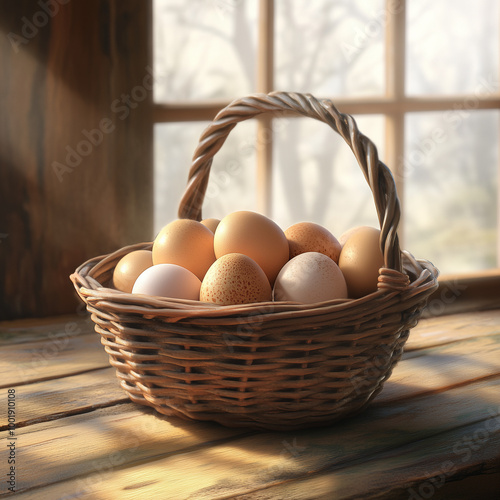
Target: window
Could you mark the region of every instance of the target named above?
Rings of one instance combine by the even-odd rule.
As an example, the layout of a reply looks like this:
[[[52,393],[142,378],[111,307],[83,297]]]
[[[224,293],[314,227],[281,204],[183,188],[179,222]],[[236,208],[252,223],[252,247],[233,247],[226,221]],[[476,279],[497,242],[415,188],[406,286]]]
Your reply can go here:
[[[408,0],[214,0],[210,1],[154,0],[155,135],[155,229],[174,218],[198,137],[217,111],[233,99],[250,93],[286,90],[312,93],[317,97],[331,98],[340,110],[354,115],[361,131],[376,143],[381,159],[393,170],[403,211],[400,233],[402,244],[418,257],[432,260],[446,275],[497,268],[500,264],[499,151],[499,4],[494,0],[456,1]],[[245,121],[233,130],[222,150],[216,155],[204,208],[205,217],[221,217],[232,210],[251,209],[268,214],[284,228],[300,220],[311,220],[325,225],[337,236],[354,225],[378,225],[369,189],[346,144],[326,125],[302,118]]]

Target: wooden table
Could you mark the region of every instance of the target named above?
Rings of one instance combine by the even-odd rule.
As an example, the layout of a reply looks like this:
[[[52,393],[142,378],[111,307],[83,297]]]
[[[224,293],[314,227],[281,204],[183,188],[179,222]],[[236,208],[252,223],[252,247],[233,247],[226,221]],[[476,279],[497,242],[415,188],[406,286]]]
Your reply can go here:
[[[270,499],[500,499],[500,309],[423,320],[411,333],[404,356],[380,395],[363,414],[330,427],[283,433],[229,429],[216,424],[168,419],[129,401],[120,386],[88,318],[80,316],[0,323],[2,356],[1,373],[2,477],[1,496],[8,496],[8,458],[15,459],[15,498],[43,500],[66,499]],[[16,410],[9,427],[8,409]]]

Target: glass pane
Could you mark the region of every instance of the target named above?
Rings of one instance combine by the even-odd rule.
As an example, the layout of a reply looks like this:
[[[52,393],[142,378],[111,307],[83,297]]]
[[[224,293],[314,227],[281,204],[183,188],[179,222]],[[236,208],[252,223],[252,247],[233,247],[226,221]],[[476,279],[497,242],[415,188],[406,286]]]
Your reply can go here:
[[[275,89],[312,93],[318,97],[354,95],[379,95],[384,93],[385,77],[384,39],[385,19],[385,0],[343,0],[339,1],[323,0],[312,1],[308,0],[276,0],[275,75]]]
[[[211,170],[210,179],[203,207],[203,218],[221,218],[229,212],[237,210],[256,210],[256,181],[255,164],[256,122],[251,120],[239,124],[231,133],[223,147],[215,156]],[[155,204],[155,234],[167,223],[176,218],[180,200],[184,192],[193,154],[197,146],[200,135],[208,124],[207,122],[186,123],[155,124],[155,181],[154,186]]]
[[[297,222],[310,221],[326,226],[338,239],[345,230],[358,225],[369,225],[379,227],[376,211],[371,192],[361,170],[350,149],[340,136],[323,123],[308,119],[296,118],[276,120],[273,183],[273,218],[284,229]],[[374,142],[383,161],[384,154],[384,117],[377,115],[357,116],[356,121],[360,130]]]
[[[405,245],[416,257],[430,260],[444,273],[458,273],[496,267],[497,240],[498,166],[498,140],[500,111],[480,111],[472,112],[448,111],[443,113],[412,113],[407,116],[406,125],[405,183]]]
[[[202,99],[230,99],[250,93],[254,90],[256,55],[257,0],[216,0],[212,1],[198,0],[154,0],[153,5],[154,51],[154,68],[156,77],[154,93],[156,102]]]
[[[450,0],[446,1],[426,0],[408,0],[407,5],[407,62],[406,71],[407,93],[412,95],[419,94],[439,94],[492,93],[498,91],[499,53],[499,23],[500,17],[498,0]]]

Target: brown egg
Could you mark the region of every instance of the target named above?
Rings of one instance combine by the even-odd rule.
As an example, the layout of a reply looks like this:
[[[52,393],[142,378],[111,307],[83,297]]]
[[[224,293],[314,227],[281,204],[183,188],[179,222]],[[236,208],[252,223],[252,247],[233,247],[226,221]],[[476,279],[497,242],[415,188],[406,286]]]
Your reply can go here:
[[[220,221],[221,220],[213,218],[209,218],[201,221],[201,225],[202,224],[208,228],[214,233]]]
[[[137,250],[129,253],[120,259],[115,268],[113,274],[113,284],[115,288],[124,292],[131,293],[134,284],[139,275],[145,270],[153,265],[152,258],[152,252],[148,250]]]
[[[207,272],[202,282],[200,292],[200,301],[208,302],[222,305],[243,304],[267,301],[271,300],[272,292],[270,284],[264,272],[255,261],[245,255],[237,253],[229,253],[216,260]]]
[[[177,219],[166,225],[160,232],[155,239],[152,250],[154,264],[175,264],[184,267],[196,275],[201,281],[208,269],[215,260],[213,245],[214,236],[212,231],[199,222],[188,219]]]
[[[339,266],[345,278],[350,298],[358,298],[376,291],[379,273],[379,269],[384,266],[384,259],[379,245],[380,231],[372,227],[362,226],[352,233],[345,243],[340,255]]]
[[[291,259],[300,254],[307,252],[319,252],[331,258],[336,263],[338,263],[341,247],[340,243],[331,232],[321,225],[311,222],[299,222],[289,227],[285,232],[289,245],[289,258]]]
[[[249,211],[238,211],[230,214],[223,218],[217,228],[214,237],[215,256],[219,258],[230,253],[240,253],[246,255],[255,261],[265,273],[270,283],[273,283],[282,266],[289,260],[289,249],[288,242],[284,233],[274,221],[260,214]]]

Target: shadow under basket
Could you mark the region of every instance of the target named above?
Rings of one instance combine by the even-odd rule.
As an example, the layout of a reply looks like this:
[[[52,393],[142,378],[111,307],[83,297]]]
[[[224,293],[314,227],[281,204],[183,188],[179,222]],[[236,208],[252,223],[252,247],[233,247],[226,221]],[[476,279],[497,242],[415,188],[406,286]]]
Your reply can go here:
[[[123,388],[132,401],[155,408],[160,413],[189,419],[215,421],[226,426],[289,430],[331,423],[361,410],[378,394],[400,358],[411,328],[416,325],[429,296],[437,287],[437,269],[428,261],[415,259],[411,254],[400,250],[397,233],[400,211],[394,180],[388,168],[379,160],[375,145],[358,130],[354,118],[339,112],[330,100],[319,100],[308,94],[275,92],[270,94],[255,94],[235,101],[221,111],[203,133],[195,153],[186,191],[180,203],[179,217],[199,220],[213,157],[237,123],[264,113],[293,113],[323,121],[342,137],[352,150],[372,190],[381,230],[380,242],[385,266],[379,270],[378,291],[359,299],[343,299],[311,304],[276,302],[221,306],[195,301],[127,294],[106,286],[112,282],[112,273],[119,260],[131,250],[151,249],[152,243],[140,243],[85,262],[70,277],[89,312]]]

